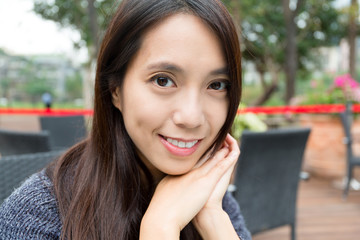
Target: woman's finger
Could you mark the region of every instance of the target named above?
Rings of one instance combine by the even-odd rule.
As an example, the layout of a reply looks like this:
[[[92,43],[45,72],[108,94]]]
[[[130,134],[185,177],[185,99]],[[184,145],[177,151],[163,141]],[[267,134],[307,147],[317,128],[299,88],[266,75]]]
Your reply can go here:
[[[239,149],[237,141],[229,134],[228,134],[225,139],[223,146],[218,152],[216,152],[214,156],[206,162],[206,166],[204,163],[204,168],[208,171],[214,167],[219,161],[236,158],[238,157],[240,152]]]
[[[218,179],[210,197],[209,198],[203,209],[206,209],[206,206],[217,206],[221,207],[222,199],[227,189],[230,182],[231,176],[234,169],[240,153],[239,147],[237,141],[230,136],[226,137],[226,142],[229,147],[229,154],[212,169],[209,173],[209,178],[214,179]]]
[[[225,146],[219,150],[211,157],[205,160],[206,161],[200,160],[203,163],[197,168],[201,168],[198,170],[201,171],[205,174],[209,172],[218,162],[222,160],[227,156],[229,152],[229,148]]]

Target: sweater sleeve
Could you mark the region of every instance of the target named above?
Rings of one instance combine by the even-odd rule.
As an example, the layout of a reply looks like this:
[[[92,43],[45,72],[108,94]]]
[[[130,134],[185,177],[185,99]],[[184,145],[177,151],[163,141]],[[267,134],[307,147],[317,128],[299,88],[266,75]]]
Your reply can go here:
[[[247,228],[246,229],[245,221],[241,213],[239,205],[232,195],[228,192],[227,191],[223,199],[223,208],[225,212],[227,212],[236,231],[241,240],[251,240],[252,238],[250,233]]]
[[[45,239],[54,240],[60,238],[61,226],[56,200],[50,191],[52,184],[43,171],[30,177],[4,201],[0,208],[0,239],[6,240],[25,239]]]

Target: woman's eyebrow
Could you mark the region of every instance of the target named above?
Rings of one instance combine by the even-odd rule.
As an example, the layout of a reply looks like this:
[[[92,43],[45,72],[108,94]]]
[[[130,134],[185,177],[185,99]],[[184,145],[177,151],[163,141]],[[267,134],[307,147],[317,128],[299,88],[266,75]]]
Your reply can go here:
[[[223,68],[216,69],[210,72],[210,75],[228,75],[229,73],[229,71],[227,67],[221,67]]]
[[[168,62],[157,62],[159,63],[154,63],[149,65],[147,68],[149,70],[160,70],[158,69],[172,71],[180,73],[184,72],[184,70],[180,67],[175,64]]]
[[[184,70],[179,66],[173,63],[169,62],[156,62],[158,63],[153,63],[147,66],[147,69],[150,70],[166,70],[180,73],[184,73]],[[211,76],[216,75],[227,75],[229,74],[228,70],[227,66],[223,67],[210,71],[209,75]]]

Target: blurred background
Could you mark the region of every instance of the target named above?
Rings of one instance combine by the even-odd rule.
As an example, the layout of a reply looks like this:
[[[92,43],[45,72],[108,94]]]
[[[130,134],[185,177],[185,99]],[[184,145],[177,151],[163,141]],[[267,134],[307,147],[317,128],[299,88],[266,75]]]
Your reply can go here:
[[[348,175],[349,157],[349,144],[353,144],[354,154],[360,156],[360,136],[360,70],[359,65],[360,29],[358,0],[223,0],[230,11],[237,26],[241,43],[243,66],[243,90],[242,101],[232,129],[233,136],[241,142],[244,130],[263,132],[284,128],[312,128],[307,142],[300,177],[294,175],[296,182],[300,180],[297,201],[297,227],[299,240],[360,239],[360,168],[356,169],[353,176]],[[47,130],[43,125],[41,119],[48,114],[54,120],[65,121],[67,124],[51,123],[57,133],[51,133],[45,140],[55,143],[56,138],[66,132],[72,134],[76,132],[72,127],[81,128],[84,137],[90,125],[96,58],[105,29],[120,0],[0,0],[0,128],[6,136],[12,134],[24,140],[22,135],[33,137]],[[289,227],[267,232],[254,236],[254,240],[289,239]],[[253,179],[264,179],[271,184],[277,184],[272,180],[287,174],[276,174],[279,164],[275,162],[271,168],[266,170],[264,175]],[[350,107],[346,108],[350,117],[354,116],[351,133],[355,136],[353,140],[346,134],[344,122],[340,118],[340,114],[344,114],[345,104]],[[12,145],[19,155],[19,144],[8,140],[9,145],[1,150],[4,157]],[[67,115],[80,115],[81,124],[68,121]],[[249,206],[258,206],[259,201],[267,196],[250,198]],[[285,153],[289,148],[281,145],[280,149],[272,151]],[[249,190],[253,188],[247,177],[244,182]],[[261,145],[265,148],[271,145],[256,142],[252,147]],[[350,184],[350,196],[343,190]],[[31,145],[41,146],[30,139]],[[261,161],[268,156],[257,157]],[[70,137],[64,136],[66,144]],[[47,108],[43,100],[48,100]],[[257,161],[250,161],[261,166]],[[360,158],[356,164],[360,166]],[[242,204],[243,210],[248,208]]]
[[[242,99],[245,106],[265,105],[266,106],[339,103],[350,100],[356,102],[360,97],[357,81],[360,77],[358,69],[358,54],[359,16],[358,1],[352,0],[224,0],[238,26],[242,44],[244,89]],[[52,95],[54,108],[91,108],[92,88],[94,77],[94,69],[98,48],[108,22],[119,1],[109,0],[18,0],[4,1],[0,1],[0,107],[42,107],[41,97],[46,91]],[[345,89],[341,82],[352,81],[351,87]]]

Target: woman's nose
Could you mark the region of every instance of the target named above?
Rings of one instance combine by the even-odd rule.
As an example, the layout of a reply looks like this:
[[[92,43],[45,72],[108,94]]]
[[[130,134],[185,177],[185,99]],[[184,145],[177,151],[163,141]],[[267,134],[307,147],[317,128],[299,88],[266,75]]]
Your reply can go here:
[[[178,103],[176,104],[176,108],[174,113],[173,116],[173,120],[175,124],[181,127],[186,128],[197,128],[204,124],[205,120],[204,110],[202,104],[199,94],[186,94],[186,96],[184,96],[178,99]]]

